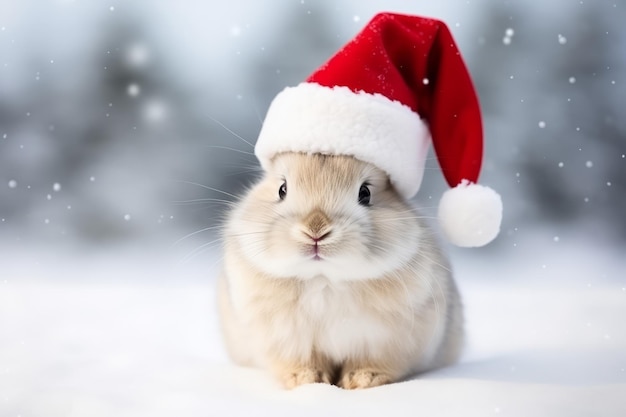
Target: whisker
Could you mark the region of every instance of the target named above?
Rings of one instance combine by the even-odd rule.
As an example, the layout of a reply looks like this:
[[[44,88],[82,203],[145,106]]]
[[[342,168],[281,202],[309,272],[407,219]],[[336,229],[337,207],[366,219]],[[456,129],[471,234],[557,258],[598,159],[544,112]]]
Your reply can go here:
[[[195,182],[180,180],[178,182],[197,186],[205,189],[223,194],[231,197],[236,199],[240,198],[235,195],[215,188],[204,185]]]
[[[188,254],[180,261],[178,262],[182,263],[186,263],[197,256],[201,253],[206,249],[218,242],[222,241],[222,238],[219,238],[201,245],[195,249],[193,250]]]
[[[241,168],[256,169],[262,172],[262,168],[256,163],[232,163],[230,164],[225,164],[225,167],[230,168]]]
[[[384,254],[388,254],[393,252],[389,249],[389,248],[378,245],[374,243],[370,243],[367,245],[371,248],[377,249],[380,253]]]
[[[183,205],[201,203],[207,203],[211,202],[220,203],[233,206],[235,203],[231,201],[221,199],[207,198],[201,198],[203,199],[182,200],[176,201],[172,201],[173,204]]]
[[[216,119],[210,116],[209,115],[209,119],[221,126],[223,128],[234,136],[250,146],[250,147],[254,148],[253,144],[234,132]]]
[[[264,125],[263,124],[263,119],[257,107],[254,102],[251,101],[250,104],[255,112],[256,115],[260,123],[260,126]]]
[[[267,248],[265,247],[261,247],[259,251],[255,253],[251,254],[250,253],[250,258],[255,258],[262,255],[267,252]],[[263,242],[259,241],[259,245],[263,244],[261,243]]]
[[[241,170],[239,171],[226,174],[222,175],[225,177],[230,177],[245,174],[250,174],[250,173],[254,174],[258,174],[263,172],[263,170],[261,169],[255,168],[257,169],[249,168],[251,169]]]
[[[441,268],[450,273],[452,273],[452,272],[450,268],[436,261],[428,256],[422,252],[419,255],[427,261]]]
[[[238,149],[225,146],[209,145],[207,145],[203,147],[211,148],[227,150],[252,156],[255,156],[253,152],[250,152]]]
[[[256,164],[236,164],[228,164],[227,167],[232,169],[236,169],[236,172],[230,172],[224,175],[230,176],[245,173],[250,173],[261,174],[265,171],[261,167]]]
[[[220,225],[218,226],[212,226],[201,229],[188,234],[174,242],[173,245],[174,246],[178,244],[184,240],[197,234],[207,231],[221,228],[224,227]]]
[[[223,255],[219,255],[221,256],[216,257],[216,260],[208,265],[208,270],[212,270],[218,266],[219,265],[223,265],[223,262],[225,258]],[[219,275],[219,271],[218,274],[216,277],[216,279]]]
[[[263,231],[259,231],[257,232],[249,232],[237,234],[229,234],[228,237],[243,237],[255,235],[260,234],[264,234],[267,232]]]

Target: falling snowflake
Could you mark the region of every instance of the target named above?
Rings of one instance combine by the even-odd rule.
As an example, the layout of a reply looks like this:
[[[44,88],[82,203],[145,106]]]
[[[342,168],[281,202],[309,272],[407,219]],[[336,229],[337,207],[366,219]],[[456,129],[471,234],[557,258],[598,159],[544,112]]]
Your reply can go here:
[[[515,32],[514,31],[512,28],[508,28],[505,30],[505,34],[502,41],[503,41],[504,44],[507,45],[511,44],[512,40],[512,36],[513,37]]]
[[[131,84],[127,86],[127,92],[131,97],[135,97],[138,96],[140,92],[140,88],[138,84],[134,83]]]
[[[139,43],[135,43],[128,48],[126,52],[126,58],[128,62],[132,65],[137,67],[145,65],[149,60],[150,56],[150,52],[146,45]]]
[[[167,114],[167,110],[166,106],[162,101],[158,100],[152,100],[146,104],[144,108],[144,115],[147,120],[151,122],[157,122],[161,121],[165,118]]]

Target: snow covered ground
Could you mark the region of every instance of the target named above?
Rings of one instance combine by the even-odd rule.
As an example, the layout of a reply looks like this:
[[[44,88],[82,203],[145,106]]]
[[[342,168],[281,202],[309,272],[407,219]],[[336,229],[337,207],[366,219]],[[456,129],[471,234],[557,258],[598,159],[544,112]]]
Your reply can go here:
[[[114,251],[110,253],[25,251],[3,247],[0,266],[0,416],[107,416],[312,415],[513,416],[626,416],[626,263],[619,249],[601,248],[539,235],[514,250],[477,255],[471,251],[454,251],[454,262],[465,303],[469,340],[464,358],[458,365],[392,385],[354,392],[324,385],[311,385],[284,392],[264,371],[240,368],[229,363],[222,347],[216,319],[214,296],[215,256],[198,257],[183,265],[174,258],[147,250]]]

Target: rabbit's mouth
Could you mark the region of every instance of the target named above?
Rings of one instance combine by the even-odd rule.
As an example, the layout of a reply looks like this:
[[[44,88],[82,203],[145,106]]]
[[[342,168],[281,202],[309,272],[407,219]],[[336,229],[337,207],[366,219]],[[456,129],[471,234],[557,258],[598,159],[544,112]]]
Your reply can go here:
[[[319,246],[317,242],[313,242],[315,243],[313,245],[309,245],[309,249],[308,251],[311,259],[315,261],[321,261],[325,258],[322,256],[320,244]]]

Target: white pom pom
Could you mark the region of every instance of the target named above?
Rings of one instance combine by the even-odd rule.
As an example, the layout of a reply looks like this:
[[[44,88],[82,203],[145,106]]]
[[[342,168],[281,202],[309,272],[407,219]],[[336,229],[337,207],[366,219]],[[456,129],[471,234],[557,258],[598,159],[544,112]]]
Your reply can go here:
[[[438,211],[439,222],[446,236],[453,244],[463,247],[477,247],[486,245],[498,235],[502,218],[502,201],[500,195],[490,188],[464,180],[460,184],[444,193],[440,201]]]

